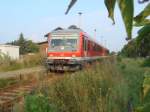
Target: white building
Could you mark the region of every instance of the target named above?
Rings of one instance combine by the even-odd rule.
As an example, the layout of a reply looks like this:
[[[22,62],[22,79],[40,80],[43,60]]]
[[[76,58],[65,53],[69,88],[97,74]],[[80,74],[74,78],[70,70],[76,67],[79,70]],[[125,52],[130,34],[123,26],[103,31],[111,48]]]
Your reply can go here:
[[[9,45],[0,45],[0,55],[4,55],[3,54],[7,55],[12,59],[19,59],[19,46]]]

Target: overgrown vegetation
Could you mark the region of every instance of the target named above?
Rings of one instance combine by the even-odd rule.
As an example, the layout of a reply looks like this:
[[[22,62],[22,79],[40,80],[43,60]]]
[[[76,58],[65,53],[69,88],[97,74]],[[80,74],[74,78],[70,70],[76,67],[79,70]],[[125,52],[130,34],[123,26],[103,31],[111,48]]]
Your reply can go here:
[[[2,88],[7,87],[13,84],[16,84],[18,81],[18,79],[14,78],[10,78],[8,79],[0,79],[0,89],[4,89]]]
[[[42,54],[39,53],[31,55],[26,55],[22,56],[20,60],[15,60],[9,59],[11,58],[6,55],[7,56],[0,56],[0,72],[9,71],[20,69],[24,68],[33,67],[40,65],[44,64],[43,63],[43,60],[44,56]]]
[[[148,58],[146,58],[142,64],[143,67],[150,67],[150,57]]]
[[[115,61],[111,61],[101,62],[100,64],[98,63],[91,68],[89,68],[84,71],[66,75],[64,78],[51,85],[40,89],[32,95],[30,97],[30,101],[27,96],[26,104],[26,112],[36,111],[37,112],[41,112],[40,110],[48,104],[49,104],[49,107],[48,107],[42,111],[45,112],[48,108],[50,110],[47,112],[110,112],[108,111],[115,112],[125,112],[127,109],[128,95],[126,91],[127,91],[127,85],[121,74],[117,71],[117,67],[113,65],[115,65]],[[41,101],[43,98],[47,99],[45,103],[36,103],[36,105],[35,106],[35,102]]]
[[[118,67],[119,67],[120,72],[123,74],[124,78],[126,81],[128,85],[128,89],[127,93],[128,93],[131,99],[132,105],[134,107],[134,111],[137,112],[149,112],[150,110],[149,101],[150,103],[150,98],[149,93],[150,91],[146,88],[145,89],[145,85],[147,81],[147,84],[146,87],[149,86],[148,87],[150,86],[149,80],[148,82],[150,75],[150,68],[144,67],[143,68],[143,63],[145,63],[145,59],[138,58],[136,59],[124,59],[120,62]],[[145,91],[146,90],[147,90],[148,95],[144,95]]]
[[[149,51],[150,47],[150,33],[146,36],[141,36],[143,37],[140,36],[139,38],[139,36],[136,38],[128,42],[128,44],[124,46],[124,47],[121,51],[120,55],[127,57],[133,58],[138,57],[145,57],[150,56],[150,49]]]
[[[71,74],[68,74],[63,77],[63,79],[57,81],[53,84],[40,88],[31,95],[26,98],[25,108],[26,112],[36,111],[37,112],[43,112],[41,110],[44,112],[128,112],[126,111],[133,112],[131,111],[140,112],[149,112],[150,108],[149,104],[150,100],[149,92],[150,82],[148,77],[150,77],[150,68],[140,67],[143,63],[144,59],[136,58],[138,59],[131,59],[118,57],[116,61],[112,58],[108,60],[102,61],[83,71]],[[46,108],[43,110],[45,106]]]

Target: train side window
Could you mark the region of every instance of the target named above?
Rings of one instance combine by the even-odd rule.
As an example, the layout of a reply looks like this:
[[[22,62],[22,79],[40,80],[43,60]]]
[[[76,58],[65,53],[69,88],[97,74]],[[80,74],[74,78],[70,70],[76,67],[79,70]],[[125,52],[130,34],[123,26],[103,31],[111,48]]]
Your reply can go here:
[[[87,46],[87,50],[90,50],[90,41],[88,40]]]
[[[87,52],[88,48],[88,40],[86,40],[85,43],[85,49]]]

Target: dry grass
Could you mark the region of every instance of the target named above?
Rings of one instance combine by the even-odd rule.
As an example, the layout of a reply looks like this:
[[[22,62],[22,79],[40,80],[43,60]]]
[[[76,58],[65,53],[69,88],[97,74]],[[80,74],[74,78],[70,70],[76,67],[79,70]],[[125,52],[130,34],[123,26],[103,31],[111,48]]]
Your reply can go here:
[[[8,57],[6,56],[2,58],[1,56],[0,61],[1,59],[0,64],[0,72],[9,71],[20,69],[25,68],[34,67],[40,65],[44,64],[43,63],[43,59],[44,59],[43,55],[39,54],[36,54],[32,55],[28,55],[24,56],[19,60],[12,60]]]
[[[116,68],[114,59],[110,59],[109,61],[105,60],[97,63],[91,67],[80,72],[65,75],[63,79],[56,81],[53,85],[51,84],[50,86],[41,88],[40,90],[33,95],[29,96],[26,101],[26,112],[31,112],[29,111],[36,112],[41,112],[37,110],[41,110],[45,105],[46,107],[42,112],[121,112],[126,111],[127,101],[128,96],[126,92],[127,90],[127,86],[122,77],[120,73],[119,74]],[[44,101],[42,100],[46,101],[44,103],[36,102],[39,101],[43,102]],[[49,105],[48,108],[46,105]]]

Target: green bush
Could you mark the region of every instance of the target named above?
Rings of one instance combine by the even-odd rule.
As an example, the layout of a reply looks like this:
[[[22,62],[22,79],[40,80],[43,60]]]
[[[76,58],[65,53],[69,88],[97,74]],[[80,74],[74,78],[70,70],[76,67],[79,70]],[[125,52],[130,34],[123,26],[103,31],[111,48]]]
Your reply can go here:
[[[0,79],[0,89],[5,88],[3,87],[7,87],[13,84],[15,84],[19,82],[17,79],[13,78],[8,78],[10,79]]]
[[[57,112],[57,110],[55,106],[50,104],[49,100],[48,99],[48,98],[38,95],[34,96],[28,96],[26,97],[25,106],[25,112]]]
[[[146,58],[142,64],[143,67],[150,67],[150,58],[147,58],[147,60]]]

